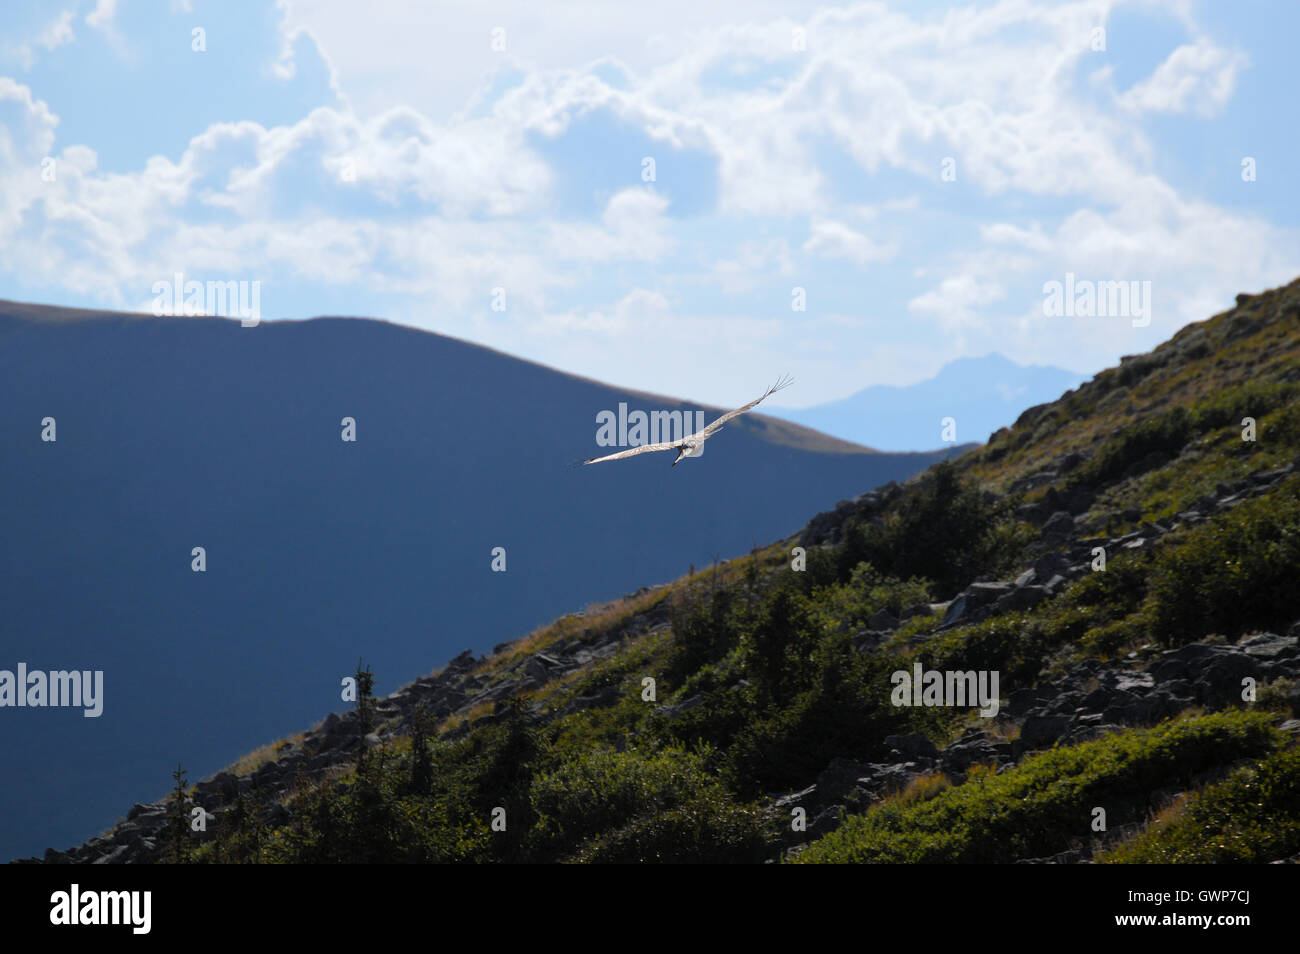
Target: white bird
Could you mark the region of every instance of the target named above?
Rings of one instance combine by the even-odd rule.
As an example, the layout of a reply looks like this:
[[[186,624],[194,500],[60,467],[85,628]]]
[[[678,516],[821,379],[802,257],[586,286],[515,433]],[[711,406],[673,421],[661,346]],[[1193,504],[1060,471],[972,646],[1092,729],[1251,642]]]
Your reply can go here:
[[[644,444],[614,454],[582,461],[584,465],[627,458],[645,453],[676,449],[679,453],[671,466],[675,466],[683,457],[695,455],[707,439],[721,429],[726,422],[751,409],[771,395],[793,383],[791,378],[783,377],[758,398],[739,408],[725,413],[699,432],[689,435],[678,441]]]

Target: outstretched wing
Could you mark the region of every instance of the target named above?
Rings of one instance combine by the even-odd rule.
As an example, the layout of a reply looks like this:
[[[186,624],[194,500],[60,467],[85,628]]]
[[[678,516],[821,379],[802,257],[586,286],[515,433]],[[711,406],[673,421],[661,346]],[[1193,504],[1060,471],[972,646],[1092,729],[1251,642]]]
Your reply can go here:
[[[678,448],[681,442],[664,442],[660,443],[639,445],[623,451],[602,457],[590,459],[583,461],[583,465],[622,459],[649,452],[655,452]]]
[[[791,378],[783,377],[759,397],[744,406],[726,413],[708,425],[700,435],[701,440],[710,436],[723,426],[726,422],[751,409],[771,395],[787,387],[793,382]]]

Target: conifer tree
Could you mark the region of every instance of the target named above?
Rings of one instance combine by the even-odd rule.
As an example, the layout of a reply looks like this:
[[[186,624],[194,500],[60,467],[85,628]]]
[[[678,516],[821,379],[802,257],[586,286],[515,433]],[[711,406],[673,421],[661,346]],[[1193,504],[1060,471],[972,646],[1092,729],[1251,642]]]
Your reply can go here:
[[[432,783],[433,770],[431,754],[429,750],[429,740],[431,733],[430,719],[425,707],[419,707],[412,720],[411,742],[412,746],[410,782],[410,789],[414,794],[421,795],[428,794]]]
[[[183,769],[179,763],[172,774],[175,784],[169,806],[169,819],[167,828],[165,858],[171,863],[189,863],[192,857],[190,837],[190,817],[188,805],[188,787]]]
[[[374,677],[368,665],[363,671],[360,658],[355,675],[357,687],[357,703],[359,738],[360,746],[357,765],[358,778],[367,780],[370,763],[366,738],[373,730],[373,693]]]

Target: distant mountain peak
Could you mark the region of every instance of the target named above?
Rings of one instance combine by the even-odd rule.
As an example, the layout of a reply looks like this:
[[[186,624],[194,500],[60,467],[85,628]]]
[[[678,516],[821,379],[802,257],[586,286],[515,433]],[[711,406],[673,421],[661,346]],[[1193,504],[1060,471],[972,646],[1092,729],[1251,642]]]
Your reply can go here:
[[[883,450],[930,449],[943,444],[942,420],[947,417],[956,421],[957,442],[983,441],[999,428],[1011,424],[1025,408],[1056,399],[1088,377],[1057,367],[1020,364],[995,351],[985,355],[958,358],[943,365],[935,375],[910,385],[870,385],[847,397],[810,408],[795,410],[774,409],[771,413],[841,439]]]

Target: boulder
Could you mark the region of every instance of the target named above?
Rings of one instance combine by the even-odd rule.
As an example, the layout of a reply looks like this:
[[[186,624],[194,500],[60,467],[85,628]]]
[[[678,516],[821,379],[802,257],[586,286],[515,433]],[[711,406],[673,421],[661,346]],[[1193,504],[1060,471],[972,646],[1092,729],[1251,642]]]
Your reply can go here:
[[[824,803],[840,800],[855,788],[859,778],[870,774],[874,767],[869,763],[863,763],[840,757],[835,757],[818,777],[815,784],[819,799]]]
[[[899,620],[887,609],[882,608],[871,616],[867,622],[870,629],[878,631],[891,631],[897,628],[899,624]]]
[[[1067,537],[1075,530],[1075,519],[1068,511],[1058,510],[1051,515],[1042,527],[1042,536],[1062,538]]]
[[[884,744],[890,747],[906,759],[928,758],[933,759],[939,756],[938,748],[923,734],[919,732],[912,733],[889,735],[884,738]]]
[[[1292,656],[1300,641],[1296,636],[1282,636],[1271,633],[1262,633],[1243,640],[1236,645],[1238,649],[1257,659],[1266,660],[1272,660],[1279,657],[1287,657]]]
[[[1026,747],[1034,749],[1049,746],[1056,742],[1065,732],[1070,723],[1070,719],[1063,715],[1029,715],[1021,726],[1019,739]]]

